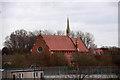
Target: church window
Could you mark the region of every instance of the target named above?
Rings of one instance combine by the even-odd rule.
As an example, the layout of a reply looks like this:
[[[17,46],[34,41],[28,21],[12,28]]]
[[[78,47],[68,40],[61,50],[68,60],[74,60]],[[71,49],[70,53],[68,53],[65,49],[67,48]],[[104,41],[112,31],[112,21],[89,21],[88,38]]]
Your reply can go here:
[[[38,47],[38,52],[43,52],[43,47],[39,46],[41,47]]]

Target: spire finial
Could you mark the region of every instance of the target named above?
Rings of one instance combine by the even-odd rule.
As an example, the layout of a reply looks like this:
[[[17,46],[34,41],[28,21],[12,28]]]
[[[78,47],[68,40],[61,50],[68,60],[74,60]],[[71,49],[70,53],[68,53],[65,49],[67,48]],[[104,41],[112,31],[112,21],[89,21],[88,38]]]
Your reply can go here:
[[[69,18],[67,18],[67,24],[66,35],[70,37],[70,33],[69,22]]]

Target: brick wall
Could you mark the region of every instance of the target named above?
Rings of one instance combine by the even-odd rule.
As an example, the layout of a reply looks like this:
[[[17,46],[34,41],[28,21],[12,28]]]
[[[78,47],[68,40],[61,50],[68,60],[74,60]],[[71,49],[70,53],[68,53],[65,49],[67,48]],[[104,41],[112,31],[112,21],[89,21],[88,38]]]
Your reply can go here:
[[[49,48],[46,43],[42,36],[39,36],[36,42],[31,50],[31,54],[40,53],[50,53]],[[43,47],[43,51],[42,52],[38,52],[38,47],[41,47],[39,46]]]

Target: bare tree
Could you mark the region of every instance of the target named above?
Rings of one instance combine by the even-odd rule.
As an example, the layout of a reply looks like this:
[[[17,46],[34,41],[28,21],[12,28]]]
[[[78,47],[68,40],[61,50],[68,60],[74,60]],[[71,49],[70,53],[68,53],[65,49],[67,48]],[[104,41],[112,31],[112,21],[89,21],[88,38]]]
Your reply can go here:
[[[44,30],[43,29],[42,34],[47,35],[54,35],[56,33],[51,32],[53,31],[48,30]]]
[[[56,34],[59,35],[64,35],[64,31],[58,30]]]
[[[88,49],[96,49],[97,47],[97,46],[94,42],[94,36],[90,33],[87,32],[85,33],[81,31],[77,31],[76,33],[76,37],[79,38],[81,38],[84,43]]]
[[[77,31],[76,33],[76,37],[79,38],[84,38],[84,33],[81,31]]]
[[[84,80],[86,77],[87,76],[88,78],[91,73],[93,68],[97,68],[96,67],[98,63],[98,62],[94,56],[94,55],[87,54],[86,52],[77,52],[79,53],[75,53],[71,56],[73,57],[73,62],[76,67],[77,72],[76,73],[78,74],[75,74],[79,77],[78,78],[77,80]]]
[[[91,47],[88,49],[93,50],[97,49],[97,45],[93,43],[91,43],[90,46]]]
[[[77,66],[96,66],[97,65],[97,61],[95,57],[93,56],[95,55],[90,54],[85,53],[87,52],[78,52],[73,54],[72,55],[74,64]]]
[[[75,36],[75,32],[73,31],[70,32],[70,37],[74,38]]]
[[[91,33],[87,33],[86,31],[85,36],[85,43],[88,49],[89,49],[91,44],[94,42],[94,38],[92,34]]]
[[[20,30],[16,30],[16,31],[11,33],[10,36],[7,36],[6,41],[4,43],[5,46],[11,51],[15,53],[15,52],[18,53],[29,53],[30,49],[32,48],[34,43],[35,43],[37,37],[31,32],[28,32],[22,29]]]
[[[12,56],[11,61],[10,67],[15,68],[22,68],[26,67],[26,59],[25,55],[22,55],[18,53],[16,53],[16,54]]]
[[[52,54],[50,58],[51,60],[51,66],[64,66],[68,65],[68,61],[66,57],[63,53],[57,54],[59,53],[56,53]]]

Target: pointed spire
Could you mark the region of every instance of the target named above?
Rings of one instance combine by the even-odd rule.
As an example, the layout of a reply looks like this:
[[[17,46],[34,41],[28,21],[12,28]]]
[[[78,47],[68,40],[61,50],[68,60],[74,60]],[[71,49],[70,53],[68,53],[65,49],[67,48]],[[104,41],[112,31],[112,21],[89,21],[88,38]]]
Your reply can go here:
[[[41,29],[40,31],[40,36],[41,34]]]
[[[66,35],[70,37],[70,33],[69,22],[69,18],[67,18],[67,24]]]

